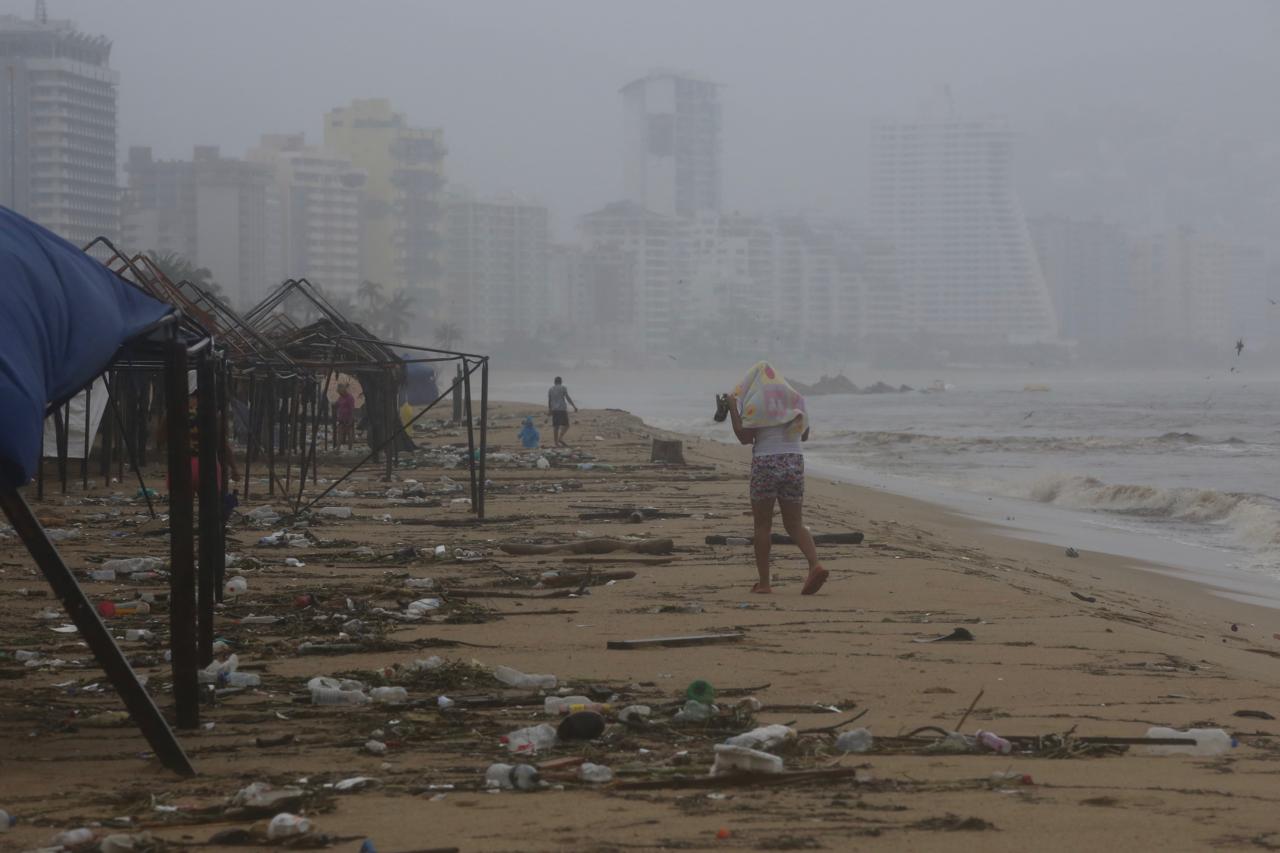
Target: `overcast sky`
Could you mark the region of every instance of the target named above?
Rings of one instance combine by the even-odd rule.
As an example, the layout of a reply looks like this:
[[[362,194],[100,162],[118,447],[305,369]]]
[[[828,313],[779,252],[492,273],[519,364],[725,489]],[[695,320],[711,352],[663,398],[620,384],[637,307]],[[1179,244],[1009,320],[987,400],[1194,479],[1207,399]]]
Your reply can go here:
[[[946,84],[959,111],[1007,115],[1020,133],[1019,182],[1027,211],[1097,216],[1149,229],[1188,221],[1261,241],[1280,230],[1280,3],[1267,0],[885,0],[503,0],[47,0],[51,17],[75,19],[81,29],[113,39],[113,65],[121,74],[119,129],[121,159],[130,144],[148,144],[162,157],[189,157],[193,144],[219,144],[226,154],[241,155],[262,133],[302,130],[318,142],[324,112],[355,97],[386,96],[417,125],[444,127],[449,177],[483,192],[513,190],[549,204],[564,236],[578,215],[621,195],[619,86],[657,66],[688,70],[723,84],[726,203],[744,211],[809,208],[854,215],[863,210],[868,122],[880,116],[910,116]],[[0,11],[31,16],[32,0],[0,0]]]

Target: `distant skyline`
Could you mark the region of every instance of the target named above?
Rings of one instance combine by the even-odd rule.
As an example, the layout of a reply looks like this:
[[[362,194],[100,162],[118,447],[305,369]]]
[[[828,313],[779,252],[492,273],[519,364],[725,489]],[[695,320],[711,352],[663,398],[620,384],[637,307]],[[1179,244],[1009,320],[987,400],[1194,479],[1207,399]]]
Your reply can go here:
[[[302,131],[319,143],[324,112],[357,97],[387,97],[418,126],[444,128],[448,178],[484,194],[509,190],[547,203],[559,238],[571,236],[576,217],[622,195],[620,86],[656,67],[688,71],[723,84],[725,208],[761,212],[805,208],[843,215],[864,214],[870,127],[876,118],[909,116],[947,85],[959,113],[1008,116],[1020,139],[1016,171],[1027,212],[1101,217],[1142,229],[1184,222],[1230,232],[1260,245],[1280,228],[1280,117],[1273,105],[1280,68],[1280,4],[1251,0],[1216,3],[1150,0],[1064,4],[1042,0],[967,0],[963,2],[759,2],[655,0],[641,5],[592,0],[528,2],[405,2],[129,0],[48,0],[49,14],[113,40],[112,65],[120,72],[119,159],[131,145],[150,145],[158,158],[187,158],[195,144],[217,144],[226,155],[242,156],[265,133]],[[32,0],[0,0],[0,13],[32,16]]]

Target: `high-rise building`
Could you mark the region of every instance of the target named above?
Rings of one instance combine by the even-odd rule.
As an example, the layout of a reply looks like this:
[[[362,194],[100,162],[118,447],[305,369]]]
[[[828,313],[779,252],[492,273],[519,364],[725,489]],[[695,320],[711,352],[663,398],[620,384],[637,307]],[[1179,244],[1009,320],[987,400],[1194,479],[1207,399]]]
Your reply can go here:
[[[881,124],[875,129],[872,144],[871,218],[874,229],[893,245],[897,280],[901,294],[905,334],[923,332],[981,344],[1044,342],[1056,338],[1054,311],[1013,184],[1014,135],[1002,120],[965,118],[949,114],[942,117]]]
[[[484,200],[461,192],[446,200],[444,268],[447,285],[445,295],[448,318],[459,326],[470,346],[495,347],[507,342],[533,339],[550,318],[548,263],[550,241],[549,214],[545,206],[509,194]]]
[[[124,244],[130,249],[155,253],[174,252],[199,267],[208,268],[227,299],[235,305],[247,305],[264,295],[272,283],[268,278],[270,257],[280,249],[269,245],[268,197],[272,178],[269,166],[221,156],[216,146],[196,146],[191,161],[156,161],[149,147],[131,147],[125,169],[129,180],[124,221]]]
[[[411,127],[404,115],[394,111],[387,99],[357,99],[347,106],[332,109],[325,117],[324,146],[348,158],[353,166],[365,172],[363,223],[363,262],[366,278],[395,289],[406,288],[430,308],[439,287],[441,265],[445,145],[442,130]]]
[[[306,278],[332,296],[356,299],[362,277],[361,254],[361,216],[365,175],[345,157],[320,146],[308,145],[303,133],[263,135],[259,145],[247,152],[247,160],[268,166],[272,175],[272,227],[280,235],[275,242],[280,252],[270,261],[277,273],[270,278]]]
[[[683,221],[651,211],[632,201],[620,201],[585,215],[579,222],[586,249],[600,257],[630,256],[632,267],[626,279],[633,291],[626,301],[633,311],[627,318],[635,341],[626,341],[627,347],[636,347],[653,357],[668,353],[679,331],[680,305],[686,301],[690,264],[688,233]]]
[[[120,213],[116,155],[116,106],[118,74],[109,67],[111,41],[79,32],[69,20],[27,19],[0,15],[0,204],[11,207],[75,243],[83,245],[98,236],[117,237]]]
[[[1134,305],[1130,278],[1128,235],[1120,227],[1097,220],[1079,220],[1053,216],[1031,218],[1028,223],[1042,271],[1053,300],[1060,336],[1065,339],[1089,343],[1118,340],[1132,328]]]
[[[626,197],[643,208],[665,215],[689,216],[701,211],[719,211],[721,204],[721,115],[717,84],[670,72],[654,72],[621,88],[624,113],[624,174]]]

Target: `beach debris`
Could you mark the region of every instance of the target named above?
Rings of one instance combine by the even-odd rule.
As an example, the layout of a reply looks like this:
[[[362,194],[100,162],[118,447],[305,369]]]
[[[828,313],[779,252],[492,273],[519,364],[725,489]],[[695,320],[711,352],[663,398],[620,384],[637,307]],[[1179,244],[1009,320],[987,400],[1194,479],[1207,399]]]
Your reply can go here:
[[[606,721],[603,715],[596,711],[584,710],[568,714],[556,729],[556,736],[560,741],[583,740],[593,740],[603,734],[606,726]]]
[[[751,749],[763,751],[771,751],[777,748],[795,741],[797,736],[796,731],[789,726],[778,724],[758,727],[750,731],[729,738],[724,741],[726,745],[745,747]]]
[[[1082,601],[1089,603],[1096,603],[1097,599],[1093,596],[1087,596],[1078,592],[1072,591],[1072,596]]]
[[[312,831],[313,825],[309,819],[286,812],[281,812],[271,819],[267,829],[267,837],[273,840],[290,838],[305,835]]]
[[[501,742],[506,745],[509,751],[513,753],[535,753],[542,749],[550,749],[557,741],[557,729],[547,724],[541,724],[514,731],[502,737]]]
[[[742,640],[746,635],[742,632],[725,632],[704,634],[662,637],[628,640],[608,641],[605,648],[623,650],[662,646],[672,647],[705,645]]]
[[[1080,555],[1078,550],[1073,547],[1068,547],[1065,552],[1065,556],[1069,558],[1078,558]]]
[[[775,774],[783,772],[784,768],[783,759],[775,755],[746,747],[726,744],[718,744],[714,746],[715,758],[709,774],[714,777],[739,772]]]
[[[1275,720],[1276,718],[1268,712],[1259,710],[1238,710],[1233,713],[1233,716],[1245,718],[1251,718],[1265,720]]]
[[[593,711],[601,714],[610,709],[610,705],[606,703],[594,702],[587,696],[575,695],[568,696],[548,696],[544,701],[544,713],[554,716],[565,715],[581,711]]]
[[[948,634],[934,637],[915,638],[911,642],[918,643],[927,643],[961,641],[973,641],[976,637],[967,629],[962,627],[958,627]]]
[[[835,749],[842,753],[864,753],[869,751],[874,743],[874,739],[870,731],[863,726],[855,729],[840,733],[835,742]]]
[[[508,666],[499,665],[493,668],[493,676],[502,683],[512,687],[536,689],[555,689],[558,683],[556,676],[549,674],[527,674]]]
[[[609,767],[597,764],[588,761],[582,763],[578,768],[578,778],[585,782],[597,784],[607,783],[613,780],[614,776],[613,772]]]
[[[704,679],[696,679],[689,684],[686,688],[685,693],[685,698],[707,704],[713,703],[716,697],[716,691],[713,685],[708,681]]]
[[[65,848],[69,850],[76,850],[87,849],[93,845],[96,840],[96,833],[88,827],[81,827],[57,833],[50,841],[55,848]]]
[[[296,809],[301,806],[304,793],[303,788],[290,786],[277,788],[267,782],[257,781],[239,790],[229,801],[229,806],[246,810],[249,814],[265,816]]]
[[[975,733],[974,738],[977,744],[990,751],[1006,755],[1011,753],[1013,749],[1012,743],[993,732],[985,730],[980,730]]]
[[[1222,728],[1193,728],[1185,730],[1179,730],[1167,727],[1153,726],[1148,729],[1145,736],[1148,739],[1183,739],[1190,742],[1176,745],[1170,744],[1146,746],[1144,750],[1148,755],[1168,755],[1185,754],[1199,756],[1213,756],[1220,755],[1237,746],[1239,742]]]
[[[679,465],[686,465],[683,453],[683,441],[652,438],[650,462]]]
[[[513,765],[504,763],[494,763],[487,768],[485,776],[486,787],[497,790],[509,790],[532,791],[542,787],[539,771],[535,768],[526,764]]]
[[[714,716],[717,708],[711,704],[698,701],[690,698],[676,713],[673,718],[673,722],[704,722]]]
[[[606,538],[592,538],[556,544],[539,544],[508,542],[500,545],[501,551],[514,555],[537,555],[563,553],[584,554],[600,554],[621,551],[649,554],[661,554],[670,553],[674,548],[674,540],[667,538],[636,540],[625,540]]]

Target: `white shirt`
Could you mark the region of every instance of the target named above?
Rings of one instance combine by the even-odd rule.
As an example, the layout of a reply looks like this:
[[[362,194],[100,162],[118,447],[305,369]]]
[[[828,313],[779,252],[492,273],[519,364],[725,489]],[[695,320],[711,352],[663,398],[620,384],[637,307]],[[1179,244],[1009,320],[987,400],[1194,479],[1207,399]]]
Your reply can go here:
[[[803,454],[799,432],[789,432],[788,425],[757,428],[753,448],[753,457],[787,454]]]

